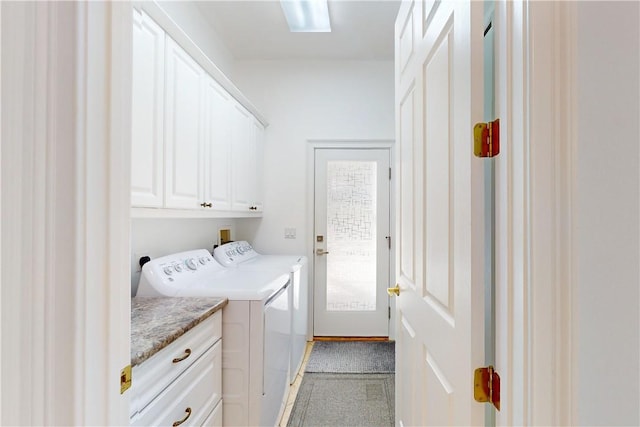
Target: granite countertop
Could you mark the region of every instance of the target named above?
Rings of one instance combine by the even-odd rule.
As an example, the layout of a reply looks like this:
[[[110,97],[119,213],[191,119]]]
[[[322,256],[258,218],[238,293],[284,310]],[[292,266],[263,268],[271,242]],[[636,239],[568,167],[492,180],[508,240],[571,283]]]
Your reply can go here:
[[[226,306],[228,302],[227,298],[204,297],[183,297],[179,298],[159,297],[136,297],[131,300],[131,365],[135,366],[146,360],[181,336],[195,326]]]

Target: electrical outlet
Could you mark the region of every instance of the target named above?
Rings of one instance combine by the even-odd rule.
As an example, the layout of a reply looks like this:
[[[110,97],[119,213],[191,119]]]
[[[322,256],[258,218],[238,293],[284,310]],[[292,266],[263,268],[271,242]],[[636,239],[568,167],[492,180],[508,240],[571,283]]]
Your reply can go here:
[[[296,239],[296,228],[285,228],[284,231],[284,238],[287,239]]]
[[[139,272],[141,271],[140,260],[141,258],[146,256],[150,258],[152,257],[148,251],[141,251],[138,253],[134,253],[134,260],[136,267],[136,271]]]

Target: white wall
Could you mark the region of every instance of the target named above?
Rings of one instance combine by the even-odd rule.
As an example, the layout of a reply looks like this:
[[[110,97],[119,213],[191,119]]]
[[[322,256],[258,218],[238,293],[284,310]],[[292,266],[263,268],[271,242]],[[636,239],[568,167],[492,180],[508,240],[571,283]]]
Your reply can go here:
[[[253,243],[257,250],[274,254],[305,253],[312,226],[307,223],[307,139],[394,139],[394,70],[392,61],[237,61],[235,68],[234,81],[271,123],[266,132],[264,176],[264,216],[262,221],[246,221],[238,230],[238,237],[253,236]],[[296,228],[296,239],[284,239],[284,228]]]
[[[232,233],[232,239],[235,239],[236,223],[245,220],[226,219],[145,219],[140,218],[131,220],[131,295],[136,296],[139,278],[139,258],[144,255],[154,258],[182,251],[197,249],[207,249],[211,251],[214,244],[218,244],[218,229],[223,228],[230,228]]]
[[[574,422],[579,425],[639,425],[640,390],[639,313],[640,254],[639,245],[639,187],[640,89],[639,42],[640,4],[636,2],[577,2],[577,127],[576,179],[574,239],[576,270],[574,297]]]
[[[229,78],[233,77],[234,65],[234,59],[232,55],[220,38],[215,30],[203,16],[196,2],[186,1],[157,1],[160,6],[182,29],[220,70]]]

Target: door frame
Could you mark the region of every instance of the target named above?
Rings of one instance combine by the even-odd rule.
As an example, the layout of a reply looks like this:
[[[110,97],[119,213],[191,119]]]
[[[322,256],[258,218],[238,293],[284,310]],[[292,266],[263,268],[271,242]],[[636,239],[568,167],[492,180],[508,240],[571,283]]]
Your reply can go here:
[[[1,340],[3,366],[2,377],[1,424],[66,425],[124,425],[129,423],[129,394],[120,392],[120,370],[130,364],[130,277],[128,256],[130,239],[131,61],[132,29],[131,2],[56,3],[5,3],[0,6],[5,23],[2,51],[7,67],[3,68],[3,120],[1,153],[4,178],[1,186],[3,220],[2,243],[3,250],[1,264],[3,285],[1,311],[13,321],[2,326]]]
[[[573,76],[575,72],[576,10],[574,2],[543,2],[498,0],[495,9],[496,35],[496,112],[501,121],[501,135],[504,151],[498,156],[496,165],[504,176],[503,187],[496,188],[496,201],[502,199],[508,208],[496,213],[496,234],[503,225],[503,236],[496,235],[496,367],[502,378],[501,411],[496,414],[496,425],[573,425],[575,418],[572,388],[577,382],[572,369],[573,347],[572,298],[575,281],[572,241],[575,157],[576,150],[575,87]]]
[[[314,252],[314,222],[315,208],[314,191],[315,169],[315,149],[389,149],[390,163],[392,170],[392,179],[389,196],[390,210],[390,233],[392,242],[390,251],[389,280],[390,285],[395,275],[395,266],[391,261],[395,259],[395,241],[394,236],[395,212],[391,207],[395,206],[395,189],[393,184],[394,174],[393,167],[395,156],[395,139],[384,139],[373,138],[369,139],[307,139],[307,174],[306,227],[308,231],[306,249],[309,261],[309,306],[307,340],[313,340],[314,304],[315,277]],[[395,339],[395,300],[390,298],[391,317],[389,321],[389,340]]]

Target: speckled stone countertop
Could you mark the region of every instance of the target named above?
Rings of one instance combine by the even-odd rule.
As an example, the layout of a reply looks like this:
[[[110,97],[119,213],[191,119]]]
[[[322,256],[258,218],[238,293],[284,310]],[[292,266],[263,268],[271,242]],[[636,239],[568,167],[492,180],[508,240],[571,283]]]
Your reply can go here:
[[[136,297],[131,300],[131,365],[135,366],[146,360],[181,336],[195,326],[226,306],[228,301],[226,298],[203,297],[179,298],[156,297]]]

